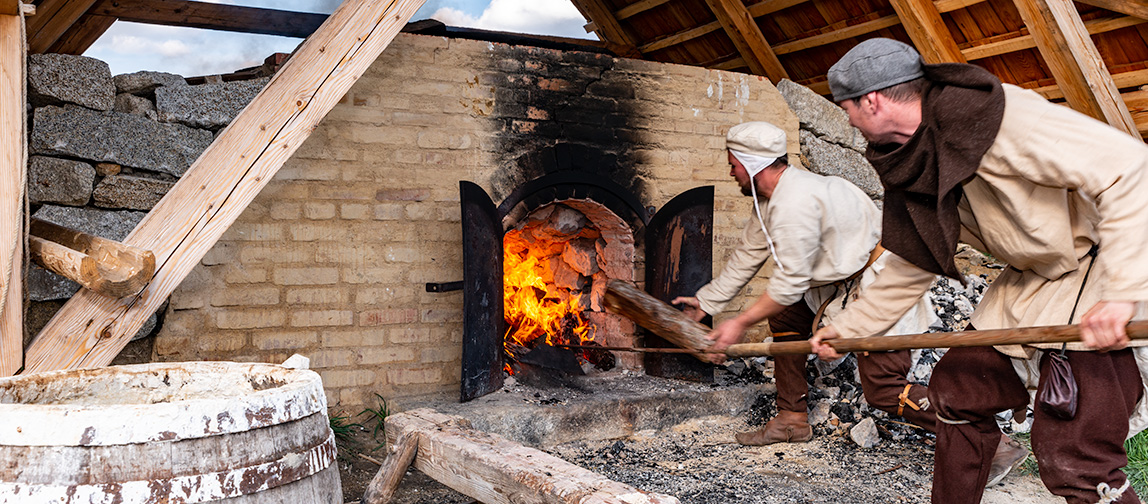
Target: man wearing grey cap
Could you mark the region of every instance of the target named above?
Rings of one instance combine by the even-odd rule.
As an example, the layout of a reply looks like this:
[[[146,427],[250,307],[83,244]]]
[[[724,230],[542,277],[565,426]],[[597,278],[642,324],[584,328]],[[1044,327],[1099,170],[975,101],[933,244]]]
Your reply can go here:
[[[1036,389],[1031,439],[1044,485],[1070,503],[1140,502],[1121,469],[1127,462],[1122,441],[1141,428],[1144,387],[1137,365],[1142,349],[1131,350],[1123,326],[1141,315],[1148,296],[1148,210],[1148,147],[1140,140],[1066,107],[1049,103],[1037,94],[999,81],[982,68],[965,64],[925,65],[912,47],[889,39],[870,39],[852,49],[828,71],[833,96],[869,141],[868,155],[886,189],[882,242],[895,256],[875,282],[830,325],[820,329],[810,342],[823,359],[837,355],[823,340],[878,335],[929,285],[934,273],[959,278],[953,257],[959,239],[1010,265],[992,284],[971,318],[977,330],[1080,323],[1082,343],[952,349],[935,367],[928,394],[938,419],[932,502],[978,503],[1001,435],[992,415],[1003,410],[1024,411]]]
[[[747,122],[732,127],[726,136],[731,175],[738,183],[744,195],[754,197],[754,214],[746,225],[742,241],[716,279],[699,289],[695,297],[678,297],[672,302],[685,305],[685,312],[699,320],[706,314],[718,314],[769,260],[774,268],[765,293],[751,306],[732,319],[721,324],[709,335],[718,351],[742,339],[748,327],[767,319],[774,333],[793,332],[797,335],[774,337],[779,341],[808,338],[819,317],[830,321],[846,301],[873,280],[875,272],[885,267],[887,256],[879,245],[880,211],[860,189],[842,178],[824,176],[787,166],[786,132],[767,122]],[[878,352],[857,356],[863,391],[868,403],[932,431],[936,420],[926,400],[927,387],[910,384],[906,378],[911,364],[910,352]],[[738,443],[750,445],[808,441],[813,436],[807,413],[806,355],[775,356],[778,414],[762,428],[736,435]],[[936,318],[926,297],[921,296],[896,325],[894,334],[924,332]]]

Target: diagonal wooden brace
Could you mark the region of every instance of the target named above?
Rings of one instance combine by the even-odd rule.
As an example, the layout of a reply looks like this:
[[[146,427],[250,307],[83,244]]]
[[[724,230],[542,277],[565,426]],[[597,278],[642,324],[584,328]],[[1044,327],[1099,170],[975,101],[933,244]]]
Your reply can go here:
[[[155,271],[155,257],[152,252],[111,240],[106,239],[37,219],[31,221],[29,247],[32,261],[41,266],[76,282],[88,289],[100,294],[117,298],[136,293],[150,281]]]

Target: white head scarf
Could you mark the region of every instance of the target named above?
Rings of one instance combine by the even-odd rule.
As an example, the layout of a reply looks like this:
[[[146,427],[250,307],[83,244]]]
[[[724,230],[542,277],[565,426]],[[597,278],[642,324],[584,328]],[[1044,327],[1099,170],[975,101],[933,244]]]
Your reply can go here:
[[[747,122],[732,127],[727,135],[727,147],[732,155],[743,165],[750,177],[751,194],[754,202],[755,213],[768,244],[772,256],[778,269],[784,273],[785,269],[776,254],[774,245],[764,222],[757,197],[755,177],[778,159],[786,155],[786,136],[783,130],[769,123],[763,122]]]

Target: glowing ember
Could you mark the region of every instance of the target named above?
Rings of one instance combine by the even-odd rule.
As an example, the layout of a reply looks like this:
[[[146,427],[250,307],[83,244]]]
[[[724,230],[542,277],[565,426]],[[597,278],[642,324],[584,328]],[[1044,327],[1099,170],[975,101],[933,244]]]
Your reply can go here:
[[[584,320],[580,303],[580,294],[556,287],[551,265],[554,260],[562,260],[551,253],[555,249],[561,252],[563,243],[547,243],[527,239],[522,231],[514,230],[504,235],[504,315],[508,325],[508,331],[504,338],[504,345],[509,353],[513,356],[521,353],[521,349],[530,349],[543,342],[550,345],[573,344],[578,345],[592,340],[591,326]]]

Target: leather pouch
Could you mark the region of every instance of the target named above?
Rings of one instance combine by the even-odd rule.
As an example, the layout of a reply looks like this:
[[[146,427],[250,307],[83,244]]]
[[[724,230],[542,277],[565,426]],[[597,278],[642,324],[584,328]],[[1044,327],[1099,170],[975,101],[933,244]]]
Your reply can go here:
[[[1038,393],[1037,402],[1042,411],[1051,416],[1063,420],[1070,420],[1074,418],[1076,412],[1078,391],[1076,382],[1069,362],[1062,352],[1051,353],[1044,386]]]

